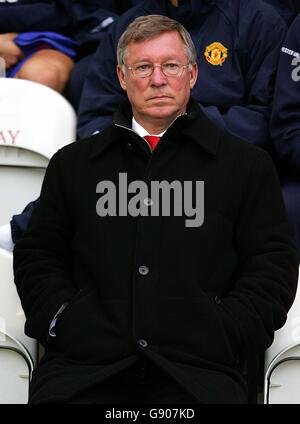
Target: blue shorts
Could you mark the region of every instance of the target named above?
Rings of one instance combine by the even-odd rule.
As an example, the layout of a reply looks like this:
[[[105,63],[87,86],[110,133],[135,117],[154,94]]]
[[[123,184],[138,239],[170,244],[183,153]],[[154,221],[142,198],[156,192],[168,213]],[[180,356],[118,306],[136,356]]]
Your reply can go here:
[[[19,70],[26,61],[35,53],[39,50],[47,48],[51,48],[59,51],[67,55],[72,58],[76,58],[76,48],[78,45],[78,43],[68,37],[52,32],[26,32],[18,35],[14,40],[16,44],[22,51],[24,56],[21,61],[7,71],[7,77],[14,77]]]

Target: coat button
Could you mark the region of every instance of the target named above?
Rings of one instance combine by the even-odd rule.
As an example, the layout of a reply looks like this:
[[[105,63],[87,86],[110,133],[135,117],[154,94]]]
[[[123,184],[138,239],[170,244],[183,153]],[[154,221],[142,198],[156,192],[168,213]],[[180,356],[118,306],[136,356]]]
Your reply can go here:
[[[149,268],[146,266],[140,266],[139,269],[139,273],[144,276],[148,274],[149,272]]]
[[[140,346],[144,348],[148,346],[148,342],[146,340],[142,339],[141,338],[138,342]]]
[[[133,147],[131,142],[128,142],[127,145],[128,150],[132,150]]]
[[[215,296],[214,300],[217,305],[221,304],[222,301],[221,300],[218,296]]]

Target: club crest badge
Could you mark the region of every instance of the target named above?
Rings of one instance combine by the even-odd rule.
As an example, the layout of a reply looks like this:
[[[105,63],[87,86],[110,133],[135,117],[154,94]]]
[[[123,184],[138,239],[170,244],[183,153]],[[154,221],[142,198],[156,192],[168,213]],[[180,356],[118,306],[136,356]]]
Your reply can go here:
[[[206,47],[206,50],[204,54],[206,58],[206,59],[210,64],[214,66],[218,66],[218,65],[222,66],[228,56],[228,48],[224,47],[222,43],[218,42],[215,42]]]

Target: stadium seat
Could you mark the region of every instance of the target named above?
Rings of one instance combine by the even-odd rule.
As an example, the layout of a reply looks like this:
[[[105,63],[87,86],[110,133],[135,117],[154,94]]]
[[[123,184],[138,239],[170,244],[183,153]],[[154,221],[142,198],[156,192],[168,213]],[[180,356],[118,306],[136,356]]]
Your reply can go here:
[[[12,254],[4,250],[0,249],[0,404],[4,404],[27,403],[30,377],[37,359],[37,345],[36,341],[27,337],[24,333],[25,318],[16,289],[14,282],[12,260]]]
[[[9,223],[12,215],[21,212],[28,203],[38,197],[46,168],[51,157],[59,148],[75,140],[76,122],[76,116],[74,110],[64,97],[51,89],[39,84],[24,80],[0,78],[0,226]],[[0,248],[0,404],[11,403],[9,404],[27,403],[30,377],[37,360],[37,342],[25,336],[24,331],[25,318],[14,283],[12,260],[12,254]]]
[[[21,212],[27,204],[39,196],[43,176],[49,160],[59,148],[75,140],[76,128],[76,115],[72,107],[64,97],[55,91],[40,84],[24,80],[4,78],[0,78],[0,197],[1,201],[0,214],[0,226],[8,223],[12,215]]]
[[[275,333],[274,341],[270,347],[266,352],[265,357],[265,372],[264,395],[264,403],[271,404],[300,404],[300,288],[298,284],[298,288],[295,300],[288,314],[287,320],[284,326]]]

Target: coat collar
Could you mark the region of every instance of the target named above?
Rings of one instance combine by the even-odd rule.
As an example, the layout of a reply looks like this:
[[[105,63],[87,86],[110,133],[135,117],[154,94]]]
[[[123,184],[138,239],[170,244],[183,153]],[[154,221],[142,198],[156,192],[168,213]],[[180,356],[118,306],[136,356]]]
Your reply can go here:
[[[187,114],[178,117],[168,129],[165,134],[171,133],[175,134],[182,133],[183,143],[186,136],[187,137],[194,141],[203,149],[207,152],[213,155],[217,154],[220,136],[220,131],[206,116],[197,102],[192,97],[189,101],[187,108]],[[132,110],[129,101],[124,102],[126,103],[121,104],[117,111],[114,113],[112,125],[106,129],[103,133],[91,137],[90,157],[93,158],[99,155],[122,136],[126,130],[130,132],[132,121]]]

